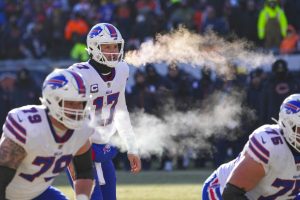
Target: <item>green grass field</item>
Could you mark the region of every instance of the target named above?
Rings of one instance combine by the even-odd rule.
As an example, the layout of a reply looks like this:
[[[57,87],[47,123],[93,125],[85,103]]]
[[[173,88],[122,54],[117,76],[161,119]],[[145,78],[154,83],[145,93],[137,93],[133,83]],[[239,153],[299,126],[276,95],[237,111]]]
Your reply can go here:
[[[208,176],[212,171],[206,170],[195,170],[191,171],[172,171],[174,172],[155,171],[143,172],[137,175],[130,174],[129,172],[119,171],[117,173],[118,184],[117,187],[117,194],[118,200],[193,200],[197,200],[201,199],[201,195],[202,183]],[[71,200],[74,199],[72,191],[67,183],[66,175],[60,175],[56,180],[54,184],[57,187],[67,195]]]

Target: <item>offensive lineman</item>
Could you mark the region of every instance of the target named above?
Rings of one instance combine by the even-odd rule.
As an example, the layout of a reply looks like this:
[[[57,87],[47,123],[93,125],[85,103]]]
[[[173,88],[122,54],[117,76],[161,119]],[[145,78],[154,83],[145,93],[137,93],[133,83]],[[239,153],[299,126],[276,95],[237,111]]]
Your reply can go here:
[[[265,125],[258,128],[249,136],[249,140],[238,158],[228,163],[221,165],[205,182],[203,187],[202,196],[202,200],[247,200],[278,200],[297,199],[300,191],[300,94],[293,94],[285,99],[280,108],[279,119],[276,125]]]
[[[83,79],[78,73],[68,70],[55,70],[47,76],[43,84],[42,98],[41,99],[43,105],[29,105],[14,109],[9,112],[3,127],[3,133],[0,143],[0,200],[8,199],[13,200],[68,200],[65,196],[51,185],[55,177],[68,166],[71,161],[74,164],[76,173],[76,180],[74,180],[76,200],[88,200],[93,188],[93,172],[91,150],[91,145],[89,141],[92,131],[85,122],[89,113],[89,108],[88,104],[89,96]]]

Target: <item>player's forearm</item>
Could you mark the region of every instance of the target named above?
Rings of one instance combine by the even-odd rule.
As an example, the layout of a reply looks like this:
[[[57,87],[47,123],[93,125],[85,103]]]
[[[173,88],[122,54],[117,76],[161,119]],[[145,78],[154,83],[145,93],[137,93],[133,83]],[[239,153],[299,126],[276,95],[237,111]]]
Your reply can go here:
[[[2,137],[0,143],[0,200],[4,200],[5,198],[6,188],[8,185],[12,180],[16,172],[16,170],[26,155],[26,153],[24,149],[10,139],[6,137]]]
[[[117,129],[120,136],[124,141],[126,145],[128,153],[134,154],[138,154],[138,148],[135,135],[130,121],[129,113],[125,111],[118,111],[118,112],[115,117],[115,124]]]
[[[74,174],[75,174],[73,178],[74,179],[74,188],[76,196],[76,200],[88,200],[90,196],[91,192],[93,188],[94,177],[93,170],[93,163],[91,153],[91,149],[90,147],[87,151],[79,155],[77,155],[73,158]]]
[[[94,181],[91,179],[79,179],[74,182],[74,187],[76,196],[76,200],[81,200],[90,199],[90,196],[94,186]]]
[[[129,129],[127,130],[129,131],[120,131],[118,130],[120,136],[123,140],[125,143],[127,149],[127,153],[132,154],[138,155],[138,147],[135,135],[133,131]]]

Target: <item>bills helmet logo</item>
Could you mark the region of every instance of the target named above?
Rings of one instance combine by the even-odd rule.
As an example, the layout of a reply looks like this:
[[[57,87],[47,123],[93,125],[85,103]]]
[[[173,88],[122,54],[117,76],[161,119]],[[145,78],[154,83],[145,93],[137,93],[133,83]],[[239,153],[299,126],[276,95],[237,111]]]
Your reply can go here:
[[[284,104],[284,108],[285,108],[287,113],[289,114],[291,113],[295,114],[293,113],[298,113],[300,110],[300,102],[298,101],[290,101]]]
[[[103,149],[102,149],[104,154],[109,153],[111,150],[111,146],[108,144],[104,146]]]
[[[44,86],[42,87],[44,88],[48,85],[53,89],[61,88],[67,84],[68,82],[68,81],[65,76],[62,75],[58,75],[58,76],[53,77],[45,82]]]
[[[96,27],[90,31],[89,36],[91,38],[93,38],[97,36],[102,32],[102,28],[99,26]]]

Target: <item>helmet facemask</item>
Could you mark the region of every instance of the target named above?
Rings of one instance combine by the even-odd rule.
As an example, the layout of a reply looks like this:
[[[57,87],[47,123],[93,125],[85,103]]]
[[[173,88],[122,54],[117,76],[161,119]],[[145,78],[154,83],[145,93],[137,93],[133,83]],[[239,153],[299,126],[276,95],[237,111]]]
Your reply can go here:
[[[292,121],[284,118],[279,120],[280,126],[282,129],[285,137],[288,143],[295,149],[299,152],[300,152],[300,124],[296,124]]]
[[[124,42],[120,43],[108,43],[99,44],[96,49],[96,51],[92,51],[97,53],[93,53],[90,54],[92,58],[93,59],[99,63],[103,64],[109,67],[115,67],[123,58],[123,52]],[[116,44],[118,47],[118,52],[107,52],[100,46],[105,45],[114,45]],[[98,54],[100,56],[93,56],[96,54],[96,55]]]
[[[300,152],[300,95],[298,94],[294,94],[296,95],[292,95],[285,99],[281,106],[279,114],[279,118],[278,123],[283,132],[283,134],[287,142],[295,149],[299,152]]]
[[[76,103],[78,108],[77,108],[73,106],[73,108],[70,107],[70,102],[72,106],[72,102],[71,101],[61,100],[59,104],[61,104],[61,109],[60,107],[59,113],[61,117],[61,121],[66,127],[76,129],[76,128],[80,128],[86,120],[88,116],[88,114],[87,103],[83,101],[77,101]],[[81,106],[78,106],[78,104],[81,104]],[[76,101],[73,101],[73,105],[74,103]]]

